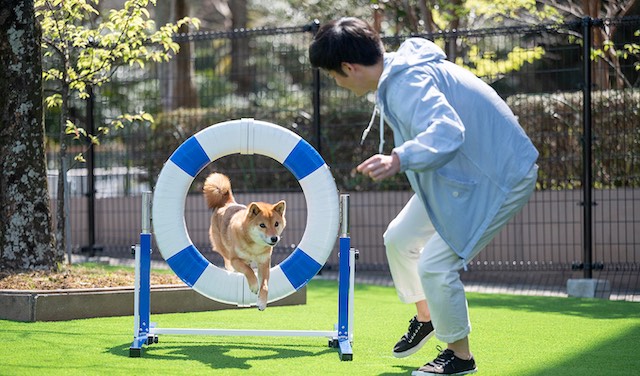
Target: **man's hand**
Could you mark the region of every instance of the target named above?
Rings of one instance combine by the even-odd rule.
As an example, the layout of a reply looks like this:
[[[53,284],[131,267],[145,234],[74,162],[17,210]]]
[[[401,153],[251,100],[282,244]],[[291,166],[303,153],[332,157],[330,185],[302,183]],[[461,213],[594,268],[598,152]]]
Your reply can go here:
[[[361,173],[370,177],[375,181],[384,179],[392,176],[399,172],[400,172],[400,161],[398,157],[394,152],[390,155],[377,154],[369,158],[357,166],[356,170]]]

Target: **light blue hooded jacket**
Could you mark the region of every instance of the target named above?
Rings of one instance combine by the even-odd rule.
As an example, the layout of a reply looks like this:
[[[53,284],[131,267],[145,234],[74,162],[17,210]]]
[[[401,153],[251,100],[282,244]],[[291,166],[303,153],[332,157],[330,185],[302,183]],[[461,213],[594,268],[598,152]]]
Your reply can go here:
[[[513,187],[518,184],[533,167],[538,157],[537,151],[506,104],[493,89],[470,72],[446,60],[444,52],[432,42],[421,38],[412,38],[405,41],[396,52],[384,54],[384,69],[378,84],[376,103],[382,116],[393,130],[395,146],[393,150],[399,157],[402,172],[406,173],[412,188],[422,201],[437,232],[465,262],[490,224]]]

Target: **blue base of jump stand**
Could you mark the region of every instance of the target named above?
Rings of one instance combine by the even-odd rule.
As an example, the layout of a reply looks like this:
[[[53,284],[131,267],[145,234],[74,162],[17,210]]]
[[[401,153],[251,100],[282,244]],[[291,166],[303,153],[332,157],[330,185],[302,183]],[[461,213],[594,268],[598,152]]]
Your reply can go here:
[[[351,261],[351,254],[350,239],[348,236],[340,237],[339,248],[339,275],[338,330],[338,339],[340,359],[350,361],[353,357],[353,353],[349,335],[351,331],[350,325],[351,313],[350,307],[351,299],[350,293],[351,292],[351,274],[352,270]]]
[[[157,336],[149,333],[150,325],[150,281],[151,247],[151,234],[147,233],[140,233],[140,244],[135,251],[135,270],[136,276],[134,296],[134,339],[129,352],[130,357],[140,357],[142,352],[142,346],[145,344],[149,345],[158,342]]]

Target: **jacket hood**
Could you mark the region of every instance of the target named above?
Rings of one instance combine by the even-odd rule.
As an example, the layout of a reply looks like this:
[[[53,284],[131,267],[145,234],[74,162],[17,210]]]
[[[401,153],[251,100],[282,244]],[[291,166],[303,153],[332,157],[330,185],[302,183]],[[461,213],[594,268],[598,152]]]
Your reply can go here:
[[[423,64],[429,62],[443,60],[447,58],[442,49],[432,42],[423,38],[410,38],[405,41],[396,52],[385,53],[384,58],[384,69],[379,81],[378,88],[380,88],[387,77],[413,66]]]
[[[387,77],[403,71],[413,66],[433,61],[446,60],[446,56],[442,49],[432,42],[423,38],[408,38],[400,47],[396,52],[384,53],[384,68],[378,83],[376,103],[369,123],[362,135],[360,144],[363,144],[373,125],[376,114],[379,113],[379,153],[383,154],[384,141],[384,107],[378,99],[382,91]]]

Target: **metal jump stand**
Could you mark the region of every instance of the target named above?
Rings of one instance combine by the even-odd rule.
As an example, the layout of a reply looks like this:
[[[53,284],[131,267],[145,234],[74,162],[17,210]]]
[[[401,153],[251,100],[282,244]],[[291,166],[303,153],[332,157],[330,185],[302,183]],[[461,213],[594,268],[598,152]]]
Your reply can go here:
[[[341,361],[350,361],[353,357],[352,343],[353,339],[353,299],[354,291],[356,250],[351,248],[349,228],[349,194],[340,194],[341,222],[339,244],[339,269],[338,322],[331,331],[307,330],[200,329],[192,328],[160,328],[150,321],[150,275],[151,253],[151,192],[144,192],[142,198],[142,230],[140,234],[140,244],[135,246],[135,279],[134,302],[134,340],[130,348],[129,357],[141,357],[143,344],[150,345],[158,342],[158,334],[187,335],[242,336],[282,336],[327,337],[329,347],[337,348]]]

